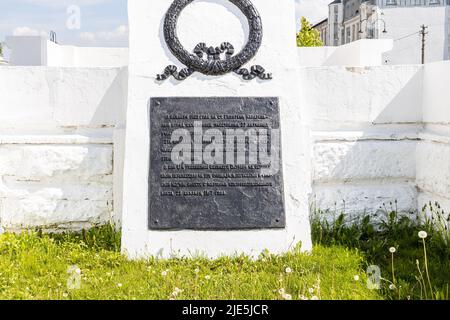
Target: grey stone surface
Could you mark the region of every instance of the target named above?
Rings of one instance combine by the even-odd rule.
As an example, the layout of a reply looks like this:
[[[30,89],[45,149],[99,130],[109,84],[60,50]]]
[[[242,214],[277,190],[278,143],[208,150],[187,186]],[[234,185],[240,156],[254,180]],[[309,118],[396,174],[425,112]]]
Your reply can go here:
[[[278,98],[219,98],[151,98],[150,103],[151,144],[150,149],[149,195],[149,229],[154,230],[236,230],[284,228],[286,224],[285,217],[280,135],[271,135],[279,132],[279,107]],[[211,132],[216,134],[217,144],[223,143],[223,157],[219,157],[221,148],[215,148],[215,152],[206,153],[214,156],[215,162],[206,162],[205,157],[194,150],[211,150],[212,139],[204,137]],[[184,148],[185,153],[175,153],[183,155],[189,154],[182,163],[173,161],[173,147]],[[245,161],[238,162],[237,153],[245,145]],[[203,133],[202,143],[194,140],[194,130]],[[263,154],[269,154],[271,162],[261,162]],[[256,151],[257,158],[250,162],[250,151]],[[271,151],[266,152],[257,146],[265,146]],[[178,137],[172,136],[175,129],[177,134],[185,132]],[[261,137],[267,137],[269,143],[261,141]],[[238,144],[240,138],[245,140],[245,144]],[[230,135],[232,129],[237,139]],[[202,125],[201,131],[198,129],[200,120]],[[271,165],[274,170],[267,170]],[[258,131],[257,135],[250,134]],[[234,144],[229,143],[233,138]]]

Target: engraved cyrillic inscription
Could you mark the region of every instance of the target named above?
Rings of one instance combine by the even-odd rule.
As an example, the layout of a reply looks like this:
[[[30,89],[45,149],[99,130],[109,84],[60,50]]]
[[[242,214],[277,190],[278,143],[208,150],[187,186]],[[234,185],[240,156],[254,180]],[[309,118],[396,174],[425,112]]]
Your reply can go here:
[[[151,100],[150,108],[151,132],[150,179],[149,183],[150,201],[149,228],[159,230],[187,229],[202,230],[222,230],[245,229],[280,228],[285,226],[282,171],[281,164],[281,147],[278,98],[156,98]]]

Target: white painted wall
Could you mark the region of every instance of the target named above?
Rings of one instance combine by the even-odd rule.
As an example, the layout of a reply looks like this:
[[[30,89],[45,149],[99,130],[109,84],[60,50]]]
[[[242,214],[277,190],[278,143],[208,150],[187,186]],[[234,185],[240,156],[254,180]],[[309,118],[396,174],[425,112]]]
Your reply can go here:
[[[45,38],[38,36],[22,36],[20,37],[6,37],[5,46],[9,54],[8,59],[10,65],[34,66],[38,66],[45,65],[46,61],[46,57],[45,55],[46,49],[46,45],[43,39]]]
[[[312,201],[317,208],[339,213],[345,212],[355,217],[362,212],[375,213],[385,204],[388,209],[391,202],[398,201],[398,209],[406,213],[420,209],[428,202],[438,202],[446,213],[450,212],[450,96],[446,86],[450,80],[450,62],[439,62],[420,66],[391,66],[364,68],[323,67],[302,69],[300,86],[304,93],[304,103],[310,107],[313,133],[313,168],[314,190]]]
[[[300,66],[380,66],[384,64],[383,54],[393,49],[393,41],[389,39],[381,39],[373,40],[363,39],[340,46],[326,47],[304,47],[298,48],[299,62]]]
[[[450,134],[449,93],[446,89],[450,73],[450,61],[419,66],[391,66],[362,68],[340,67],[306,67],[299,70],[299,89],[303,114],[313,128],[313,170],[314,190],[311,200],[320,208],[347,212],[353,215],[363,212],[376,212],[382,204],[397,200],[401,211],[415,210],[428,201],[438,201],[446,210],[450,211]],[[55,228],[78,228],[113,218],[120,223],[125,106],[126,102],[127,72],[123,69],[79,69],[36,67],[1,67],[0,72],[0,176],[0,219],[7,230],[36,226]]]
[[[157,13],[146,9],[150,4],[135,2],[131,5],[133,16],[131,40],[132,46],[132,60],[129,79],[127,68],[0,67],[0,225],[7,230],[16,230],[26,227],[43,227],[49,229],[75,229],[110,220],[121,221],[126,106],[129,102],[128,117],[138,124],[128,128],[128,147],[146,151],[148,147],[147,104],[150,97],[156,95],[222,95],[278,95],[284,97],[282,120],[285,131],[284,136],[288,191],[294,203],[289,204],[289,210],[297,210],[302,220],[307,220],[306,204],[311,201],[324,210],[344,210],[353,216],[362,212],[376,212],[381,205],[396,200],[401,211],[415,210],[428,201],[437,201],[450,212],[450,94],[447,88],[450,81],[450,62],[431,63],[424,66],[413,65],[367,67],[343,66],[302,67],[292,72],[292,61],[296,60],[295,50],[273,51],[274,44],[291,41],[289,33],[270,28],[278,23],[272,14],[280,5],[271,4],[263,9],[268,24],[267,39],[255,61],[274,73],[275,79],[271,82],[244,83],[234,75],[211,78],[195,75],[184,83],[168,82],[158,85],[153,77],[169,63],[180,64],[166,51],[153,50],[161,45],[159,27],[152,24],[153,19],[161,17],[168,4],[160,0]],[[137,153],[132,152],[126,173],[137,179],[125,181],[126,188],[133,190],[133,197],[123,204],[133,215],[123,225],[134,233],[124,241],[164,241],[168,239],[149,237],[144,230],[146,213],[146,190],[137,188],[135,183],[146,184],[147,161]],[[189,232],[180,239],[195,248],[202,248],[207,244],[213,251],[217,243],[228,242],[230,249],[244,239],[235,233],[234,242],[221,233],[213,236],[209,233],[202,234],[198,242],[193,241]],[[230,19],[218,33],[219,42],[225,36],[228,24],[237,36],[230,41],[240,44],[245,30],[230,13]],[[202,24],[183,31],[186,43],[210,36]],[[273,234],[263,237],[256,233],[250,236],[256,247],[282,246],[281,241],[274,241]],[[41,56],[30,54],[30,63],[41,63]],[[189,13],[181,19],[195,18],[204,11]],[[307,183],[313,179],[312,197]],[[300,132],[296,130],[299,122],[306,128]],[[216,13],[226,15],[220,7],[215,7]],[[130,101],[126,95],[130,83]],[[312,128],[310,143],[308,126]],[[200,2],[203,7],[212,3]]]
[[[447,9],[447,22],[448,20],[447,33],[448,37],[447,38],[447,55],[448,53],[447,59],[450,60],[450,6],[448,6]]]
[[[338,47],[326,46],[321,47],[298,47],[298,60],[300,66],[321,66],[325,65],[330,58],[336,51]]]
[[[106,48],[66,46],[49,41],[46,37],[40,36],[12,36],[6,38],[6,43],[9,50],[9,59],[10,65],[17,66],[40,66],[73,67],[86,68],[93,67],[122,67],[128,65],[128,48]]]
[[[123,125],[126,102],[127,78],[126,69],[112,68],[87,69],[39,67],[1,67],[0,72],[0,185],[0,223],[3,230],[15,230],[38,227],[50,230],[79,229],[108,221],[114,217],[114,201],[113,184],[114,174],[113,165],[120,165],[120,153],[114,151],[113,138],[116,125]],[[118,160],[113,164],[113,154]]]
[[[117,67],[128,66],[128,48],[112,48],[90,47],[86,47],[64,46],[47,41],[47,66],[74,67]]]
[[[394,48],[392,52],[385,54],[384,59],[386,63],[391,65],[400,64],[421,64],[421,37],[418,33],[422,24],[429,26],[426,38],[426,63],[435,62],[449,59],[448,45],[449,33],[449,23],[448,8],[444,6],[430,7],[418,7],[402,8],[386,8],[381,11],[385,14],[381,17],[386,21],[387,34],[380,33],[380,38],[394,39]]]
[[[398,200],[400,211],[415,210],[417,205],[415,154],[422,115],[422,70],[420,66],[390,66],[361,68],[337,67],[303,68],[301,74],[302,103],[308,105],[313,132],[313,168],[314,192],[311,201],[320,209],[347,213],[355,216],[363,212],[374,213],[385,203]]]
[[[424,129],[421,135],[421,140],[418,147],[417,156],[417,182],[419,190],[419,209],[430,200],[433,204],[436,200],[450,213],[450,93],[448,89],[448,84],[450,80],[450,62],[438,63],[427,64],[424,69],[424,80],[423,113]]]

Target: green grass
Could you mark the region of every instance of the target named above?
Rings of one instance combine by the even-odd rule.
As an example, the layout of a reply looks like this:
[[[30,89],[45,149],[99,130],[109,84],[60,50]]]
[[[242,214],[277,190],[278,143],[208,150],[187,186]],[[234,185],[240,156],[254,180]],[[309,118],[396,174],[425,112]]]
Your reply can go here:
[[[365,266],[376,265],[380,267],[383,280],[382,294],[389,299],[449,299],[450,271],[450,232],[449,227],[450,217],[440,207],[438,203],[426,205],[420,213],[411,213],[407,215],[402,215],[397,212],[396,203],[391,203],[382,207],[376,216],[362,215],[356,220],[350,221],[344,213],[326,212],[315,210],[315,214],[312,218],[313,239],[315,243],[324,246],[339,246],[359,250],[365,254]],[[425,240],[427,251],[427,263],[430,277],[431,289],[426,276],[424,247],[422,241],[417,234],[421,231],[426,231],[428,236]],[[397,249],[393,255],[389,251],[391,247]],[[395,289],[389,288],[395,281]],[[394,263],[394,273],[392,269],[392,258]]]
[[[393,203],[390,210],[384,207],[375,217],[365,215],[349,222],[347,215],[316,210],[311,222],[315,246],[311,254],[296,252],[279,256],[263,253],[256,262],[244,256],[209,260],[203,258],[164,260],[130,261],[120,254],[120,234],[110,225],[77,234],[47,235],[39,232],[30,232],[19,235],[7,234],[0,235],[0,299],[180,299],[316,299],[330,300],[385,299],[449,299],[450,267],[450,242],[449,219],[437,204],[428,204],[420,214],[415,213],[405,216],[399,215]],[[374,264],[381,269],[381,290],[369,290],[366,285],[368,279],[365,270]],[[429,235],[424,241],[418,237],[419,231],[426,231]],[[397,250],[393,255],[388,250],[393,247]],[[427,250],[425,262],[424,242]],[[392,269],[392,258],[394,263],[394,273]]]
[[[369,290],[365,286],[366,277],[361,267],[364,261],[362,255],[356,251],[343,248],[316,246],[312,254],[295,253],[279,256],[264,254],[255,262],[246,257],[224,258],[212,261],[200,258],[196,259],[181,259],[166,261],[129,261],[120,254],[119,249],[120,236],[109,227],[104,227],[79,235],[67,235],[51,236],[38,233],[27,233],[20,235],[5,234],[0,236],[0,299],[179,299],[290,299],[310,298],[329,299],[382,299],[378,292]],[[68,281],[78,268],[81,280],[79,289],[68,289]],[[356,274],[360,277],[359,281],[355,281]]]

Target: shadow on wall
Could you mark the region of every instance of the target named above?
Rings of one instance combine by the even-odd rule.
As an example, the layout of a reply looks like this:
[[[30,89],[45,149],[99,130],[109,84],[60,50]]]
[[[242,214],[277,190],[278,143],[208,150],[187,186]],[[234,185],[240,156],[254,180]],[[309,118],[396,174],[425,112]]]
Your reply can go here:
[[[90,121],[89,126],[94,127],[109,125],[115,128],[124,128],[126,119],[126,109],[128,101],[128,68],[121,68],[117,75],[111,84],[107,89],[104,95],[98,105]]]
[[[360,66],[364,67],[369,66],[380,66],[384,64],[383,54],[392,50],[394,45],[393,40],[387,39],[363,39],[340,46],[314,47],[302,47],[298,48],[299,64],[302,66],[351,66],[349,67]]]
[[[398,210],[404,212],[416,211],[418,207],[418,191],[416,183],[416,153],[422,122],[423,71],[421,66],[394,66],[389,67],[347,68],[338,67],[327,69],[311,68],[310,75],[316,72],[322,73],[319,83],[306,90],[307,101],[314,106],[313,120],[316,125],[312,128],[314,139],[314,161],[313,166],[314,194],[311,200],[314,206],[320,209],[338,213],[345,212],[352,217],[364,213],[376,213],[385,203],[388,207],[391,202],[398,201]],[[328,84],[322,83],[325,78]]]
[[[113,166],[113,211],[110,215],[110,222],[113,222],[116,227],[120,227],[122,219],[123,178],[125,155],[125,135],[127,114],[128,96],[128,68],[122,68],[118,75],[107,90],[90,122],[90,126],[95,127],[108,122],[113,124],[112,142],[113,152],[112,158]],[[111,110],[111,106],[116,106],[116,109]]]
[[[127,69],[96,69],[24,67],[5,67],[0,74],[9,85],[0,90],[0,99],[8,102],[8,107],[3,110],[8,116],[7,124],[3,123],[5,135],[0,138],[0,218],[3,229],[12,231],[27,227],[39,227],[51,230],[79,229],[98,223],[104,223],[110,220],[114,211],[113,194],[120,194],[121,178],[120,161],[121,159],[120,142],[113,146],[113,140],[120,140],[120,130],[124,125],[127,100]],[[30,102],[34,102],[33,108],[29,108]]]

